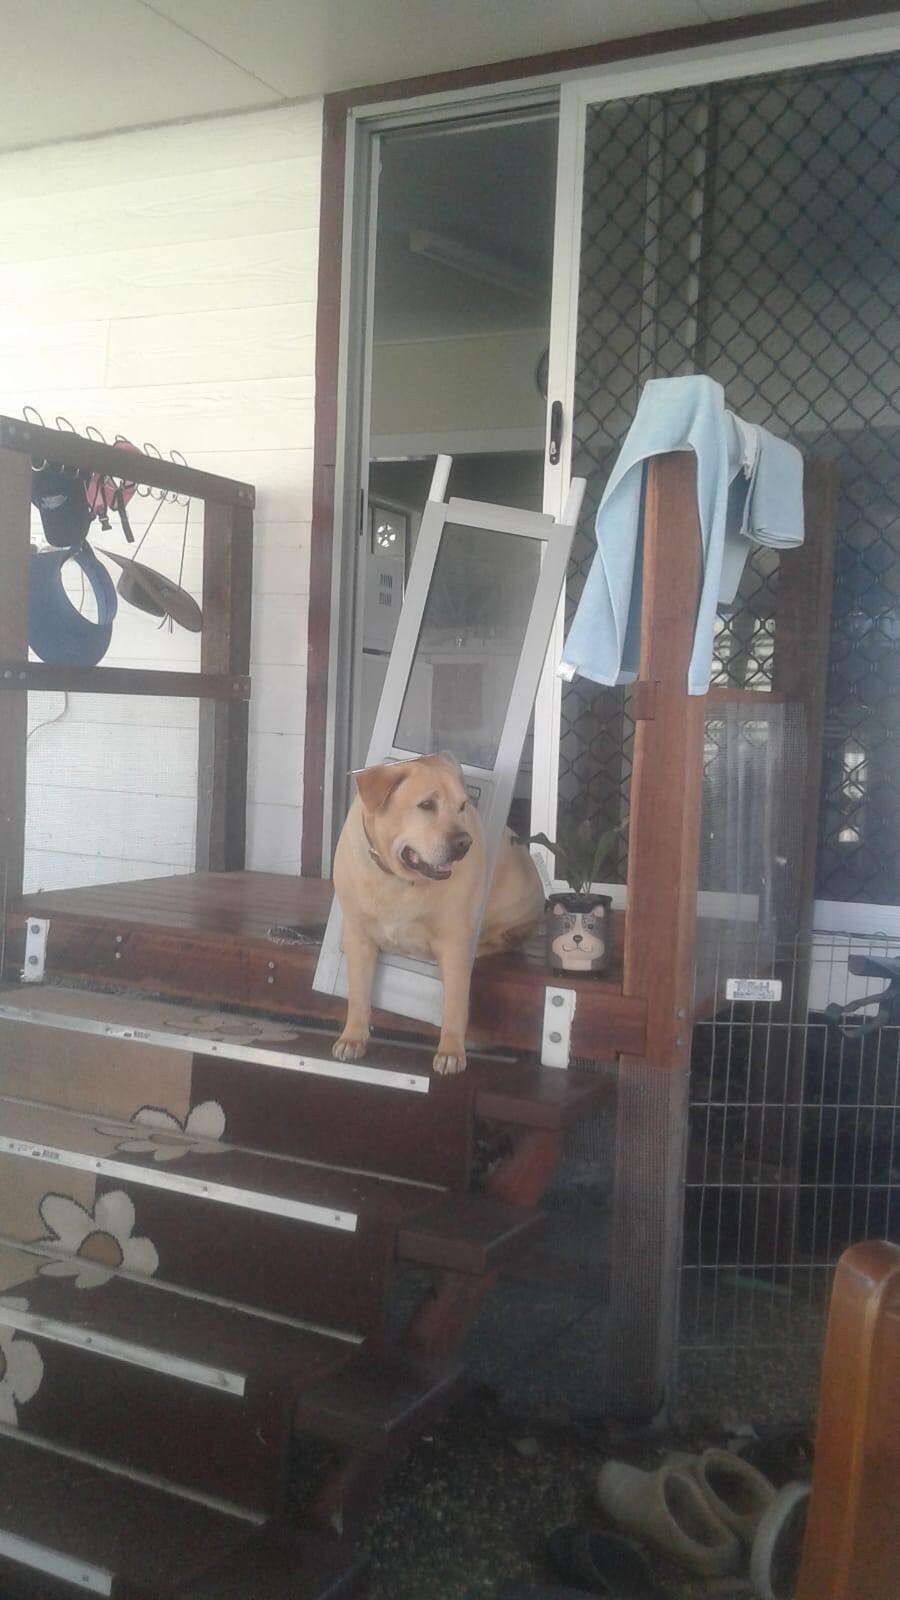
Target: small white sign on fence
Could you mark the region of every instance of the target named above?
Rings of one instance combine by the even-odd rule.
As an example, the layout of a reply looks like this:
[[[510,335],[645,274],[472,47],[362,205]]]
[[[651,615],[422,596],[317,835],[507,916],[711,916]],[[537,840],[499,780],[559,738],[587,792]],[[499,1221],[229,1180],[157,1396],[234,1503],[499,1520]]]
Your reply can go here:
[[[782,980],[757,978],[729,978],[726,982],[726,996],[727,1000],[766,1002],[777,1002],[782,998]]]

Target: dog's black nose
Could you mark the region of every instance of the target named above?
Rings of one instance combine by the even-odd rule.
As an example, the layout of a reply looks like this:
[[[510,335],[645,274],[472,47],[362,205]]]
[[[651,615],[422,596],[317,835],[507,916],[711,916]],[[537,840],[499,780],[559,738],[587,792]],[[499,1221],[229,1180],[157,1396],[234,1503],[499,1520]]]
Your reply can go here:
[[[572,941],[575,946],[580,946],[583,941],[583,936],[578,934],[574,935]]]
[[[449,842],[451,857],[455,860],[462,859],[468,852],[471,846],[472,838],[467,832],[462,831],[452,835]]]

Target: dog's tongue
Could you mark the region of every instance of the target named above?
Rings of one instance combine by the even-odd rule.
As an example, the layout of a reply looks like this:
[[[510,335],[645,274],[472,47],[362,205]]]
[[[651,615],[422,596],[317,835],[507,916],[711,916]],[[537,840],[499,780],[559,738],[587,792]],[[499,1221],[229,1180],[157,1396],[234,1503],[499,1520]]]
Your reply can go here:
[[[429,878],[436,880],[445,880],[451,876],[451,867],[435,867],[423,861],[416,851],[409,846],[403,853],[404,860],[410,868]]]

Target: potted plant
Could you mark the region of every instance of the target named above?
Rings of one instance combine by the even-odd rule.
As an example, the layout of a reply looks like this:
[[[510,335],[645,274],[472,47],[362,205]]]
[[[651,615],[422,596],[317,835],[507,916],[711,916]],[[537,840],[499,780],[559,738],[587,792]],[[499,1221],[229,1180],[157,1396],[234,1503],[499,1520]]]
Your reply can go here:
[[[548,963],[553,970],[564,972],[600,973],[608,966],[611,941],[611,897],[594,893],[591,889],[621,832],[618,826],[597,834],[589,818],[560,826],[559,842],[550,841],[543,832],[533,836],[528,843],[542,845],[553,854],[559,876],[570,886],[568,892],[551,893],[546,908],[546,942]]]

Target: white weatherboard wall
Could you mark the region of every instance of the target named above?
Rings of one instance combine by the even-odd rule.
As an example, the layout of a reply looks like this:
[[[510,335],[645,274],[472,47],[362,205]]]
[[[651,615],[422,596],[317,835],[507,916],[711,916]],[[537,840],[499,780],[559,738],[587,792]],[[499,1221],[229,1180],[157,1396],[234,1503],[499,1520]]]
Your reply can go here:
[[[250,867],[295,873],[299,863],[313,433],[315,308],[321,147],[321,101],[303,105],[52,146],[0,158],[0,411],[17,416],[30,402],[51,426],[59,413],[81,431],[92,422],[110,439],[119,431],[136,443],[183,451],[191,465],[256,485],[248,854]],[[74,696],[31,694],[26,886],[59,887],[191,870],[194,855],[197,701]],[[186,668],[199,663],[198,639],[177,629],[171,634],[123,602],[106,664]],[[185,509],[166,503],[141,553],[150,564],[178,576]],[[184,585],[201,597],[200,510],[191,507]],[[134,498],[129,511],[138,538],[157,502]],[[94,544],[129,553],[115,517],[111,533],[93,535]],[[35,515],[32,538],[41,543],[40,522]]]

